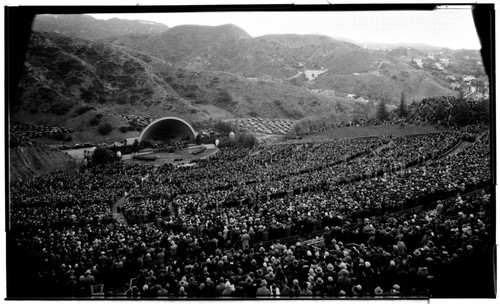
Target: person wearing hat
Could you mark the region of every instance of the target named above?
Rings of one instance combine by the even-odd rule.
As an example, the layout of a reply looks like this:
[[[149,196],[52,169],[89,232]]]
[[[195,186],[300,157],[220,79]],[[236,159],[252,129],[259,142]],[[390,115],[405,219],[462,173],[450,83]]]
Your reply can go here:
[[[428,283],[429,271],[428,267],[424,266],[425,267],[419,267],[417,273],[417,277],[415,281],[415,287],[417,290],[417,292],[421,293],[425,291],[428,286]]]
[[[299,285],[299,281],[296,279],[295,278],[292,282],[292,286],[291,290],[292,292],[292,296],[300,296],[300,295],[302,291]]]
[[[364,296],[363,295],[362,287],[359,283],[358,285],[353,286],[352,291],[353,296],[358,297]]]
[[[337,292],[339,292],[341,290],[347,291],[351,290],[352,286],[352,283],[350,278],[349,277],[349,271],[345,269],[342,269],[339,273],[337,281],[336,288]]]
[[[85,275],[80,277],[80,282],[84,290],[86,295],[90,296],[91,292],[91,285],[93,285],[95,281],[94,275],[93,277],[89,268],[87,271],[86,269]]]
[[[325,291],[325,287],[324,280],[320,277],[319,276],[316,280],[316,283],[314,287],[313,292],[314,296],[322,297],[324,295]]]
[[[394,296],[399,296],[400,294],[400,286],[398,284],[394,284],[391,290],[390,289],[390,294]]]
[[[276,283],[272,283],[270,287],[271,295],[275,297],[279,297],[280,295],[280,290]]]
[[[364,286],[366,290],[370,290],[373,288],[372,283],[375,279],[377,277],[375,269],[372,266],[371,262],[369,261],[365,261],[364,263],[364,267],[362,270],[362,271],[367,282],[367,284],[366,285],[362,285]]]
[[[312,289],[313,289],[311,282],[303,282],[302,287],[302,291],[301,289],[300,296],[303,297],[312,297],[313,295]]]
[[[323,233],[324,244],[330,244],[332,239],[332,236],[331,231],[329,227],[330,226],[326,226]]]
[[[256,296],[269,296],[271,295],[271,291],[267,288],[267,282],[264,278],[260,283],[260,287],[258,288],[256,292]]]
[[[187,296],[187,294],[184,287],[182,285],[179,289],[178,296],[180,298],[186,298]]]
[[[330,297],[336,296],[335,295],[335,281],[333,277],[329,276],[328,276],[325,283],[326,284],[325,289],[325,296]]]
[[[407,248],[404,242],[399,238],[396,245],[398,253],[401,255],[405,255],[407,251]]]
[[[222,276],[219,280],[219,283],[216,288],[216,295],[219,297],[221,297],[223,292],[224,291],[226,287],[225,285],[225,281],[223,277]]]
[[[245,250],[249,249],[250,247],[250,236],[245,229],[242,232],[241,239],[242,249]]]
[[[255,297],[256,295],[257,288],[259,287],[254,280],[251,275],[248,275],[245,280],[246,281],[240,282],[240,285],[244,288],[244,292],[247,297]]]
[[[223,292],[222,291],[222,296],[224,297],[228,297],[233,296],[233,295],[235,291],[235,286],[229,281],[228,280],[225,284],[225,288]]]
[[[319,277],[323,276],[323,271],[322,267],[318,266],[317,266],[315,270],[316,276]]]
[[[335,283],[338,277],[338,276],[337,272],[336,272],[333,264],[329,263],[326,268],[326,270],[323,275],[323,278],[333,277]]]
[[[266,280],[267,280],[269,284],[272,284],[275,280],[275,275],[273,271],[273,269],[270,265],[268,268],[267,266],[267,272],[264,276]]]
[[[278,281],[277,282],[277,288],[278,288],[280,292],[280,296],[283,297],[290,297],[292,296],[292,292],[290,288],[287,284],[284,283],[284,281],[280,280]]]

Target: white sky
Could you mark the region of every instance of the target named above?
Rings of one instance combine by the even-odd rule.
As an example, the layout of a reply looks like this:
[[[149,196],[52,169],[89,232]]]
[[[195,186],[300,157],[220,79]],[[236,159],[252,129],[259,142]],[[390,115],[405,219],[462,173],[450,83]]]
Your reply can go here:
[[[91,14],[94,18],[103,19],[113,18],[147,20],[163,23],[170,27],[184,24],[219,25],[231,23],[243,29],[252,36],[256,37],[268,34],[294,33],[299,34],[320,34],[351,39],[360,42],[402,43],[422,43],[456,49],[460,48],[479,49],[480,45],[475,28],[470,7],[464,6],[460,8],[439,9],[434,11],[385,11],[329,12],[322,11],[314,12],[215,12],[207,13],[201,12],[179,13],[106,14]]]

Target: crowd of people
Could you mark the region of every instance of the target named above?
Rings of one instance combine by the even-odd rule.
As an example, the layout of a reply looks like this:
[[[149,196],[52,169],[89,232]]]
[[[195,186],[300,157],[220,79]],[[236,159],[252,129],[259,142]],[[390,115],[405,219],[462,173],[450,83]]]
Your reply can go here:
[[[432,133],[398,137],[373,137],[262,146],[251,149],[233,147],[221,149],[217,155],[190,168],[119,163],[91,168],[84,172],[66,172],[10,183],[8,247],[23,259],[23,272],[14,275],[14,282],[26,280],[37,283],[31,290],[17,289],[31,296],[72,297],[91,297],[93,286],[103,284],[105,295],[134,297],[296,297],[427,296],[443,291],[439,280],[449,269],[488,249],[492,242],[491,198],[487,187],[491,184],[490,135],[487,131],[475,135],[458,131]],[[117,222],[113,216],[113,204],[124,196],[126,202],[120,210],[128,222]],[[446,154],[464,140],[475,140],[456,153]],[[301,241],[313,237],[313,242]],[[404,210],[421,207],[410,212]]]

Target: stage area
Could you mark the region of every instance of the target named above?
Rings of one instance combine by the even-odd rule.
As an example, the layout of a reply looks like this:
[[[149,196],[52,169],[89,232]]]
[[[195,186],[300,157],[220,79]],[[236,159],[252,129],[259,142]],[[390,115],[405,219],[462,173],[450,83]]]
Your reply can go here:
[[[156,165],[161,165],[166,163],[170,163],[179,166],[186,166],[190,165],[193,161],[199,159],[203,159],[210,156],[215,154],[218,150],[214,144],[207,144],[205,145],[194,145],[184,149],[176,150],[173,152],[155,152],[152,150],[144,151],[130,155],[124,155],[122,159],[123,161],[137,163],[147,163],[152,162]]]

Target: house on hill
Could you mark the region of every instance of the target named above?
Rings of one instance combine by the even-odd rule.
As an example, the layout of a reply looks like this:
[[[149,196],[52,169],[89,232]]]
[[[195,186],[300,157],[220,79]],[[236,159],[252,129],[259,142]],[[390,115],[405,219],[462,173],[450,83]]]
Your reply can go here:
[[[447,66],[449,65],[449,59],[447,58],[440,58],[439,60],[442,65]]]
[[[355,99],[356,94],[347,94],[347,98],[351,99]]]
[[[413,62],[415,62],[419,68],[423,68],[423,64],[421,59],[415,58],[417,59],[413,59]]]
[[[327,69],[323,69],[319,70],[306,70],[305,69],[304,74],[309,81],[311,81],[318,77],[320,75],[328,71]]]
[[[450,87],[454,90],[458,90],[460,88],[460,84],[457,82],[452,82],[450,85]]]
[[[444,68],[441,63],[436,63],[438,62],[434,63],[434,65],[437,69],[441,70],[445,69]]]
[[[463,78],[463,80],[464,82],[468,82],[474,80],[475,78],[475,76],[471,75],[465,75]]]

